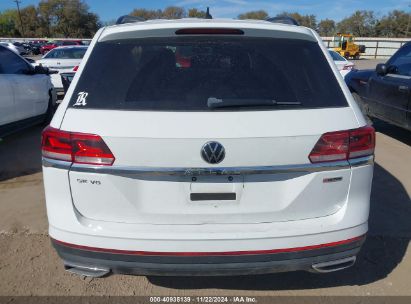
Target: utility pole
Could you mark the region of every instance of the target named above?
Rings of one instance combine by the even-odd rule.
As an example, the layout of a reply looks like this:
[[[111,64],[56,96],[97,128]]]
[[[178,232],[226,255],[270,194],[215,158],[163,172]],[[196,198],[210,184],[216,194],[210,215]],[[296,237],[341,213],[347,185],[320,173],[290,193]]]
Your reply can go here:
[[[20,5],[21,1],[19,0],[12,0],[16,3],[19,17],[20,22],[21,26],[22,33],[21,33],[24,38],[24,28],[21,15],[19,3]]]

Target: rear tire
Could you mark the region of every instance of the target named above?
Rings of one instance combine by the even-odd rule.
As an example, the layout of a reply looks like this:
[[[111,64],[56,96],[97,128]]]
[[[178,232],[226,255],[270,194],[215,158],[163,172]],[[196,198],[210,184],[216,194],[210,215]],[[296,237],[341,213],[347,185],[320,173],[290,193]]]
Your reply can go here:
[[[358,53],[356,53],[353,58],[356,60],[359,60],[360,58],[360,54]]]
[[[365,118],[367,122],[367,125],[371,125],[373,124],[372,120],[369,115],[368,105],[363,102],[361,98],[356,92],[352,92],[352,95],[354,99],[359,107]]]

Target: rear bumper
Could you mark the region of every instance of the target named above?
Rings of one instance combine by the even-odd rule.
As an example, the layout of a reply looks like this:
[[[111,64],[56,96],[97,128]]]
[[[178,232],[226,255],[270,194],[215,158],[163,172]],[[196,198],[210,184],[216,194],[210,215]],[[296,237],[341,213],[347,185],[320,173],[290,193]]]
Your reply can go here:
[[[346,240],[330,243],[294,248],[254,251],[220,252],[152,252],[117,250],[89,247],[71,244],[52,239],[52,243],[57,252],[64,262],[66,269],[78,274],[100,276],[110,273],[117,273],[141,275],[203,276],[210,275],[244,275],[296,271],[301,270],[306,271],[329,272],[347,268],[354,264],[356,256],[365,240],[365,235]]]

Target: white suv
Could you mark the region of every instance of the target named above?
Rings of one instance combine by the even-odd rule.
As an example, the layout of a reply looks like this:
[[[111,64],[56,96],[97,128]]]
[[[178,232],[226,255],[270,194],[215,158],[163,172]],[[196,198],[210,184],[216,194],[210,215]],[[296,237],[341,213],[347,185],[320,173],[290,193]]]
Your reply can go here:
[[[105,27],[96,34],[62,103],[42,138],[43,168],[50,237],[67,270],[84,275],[101,276],[111,272],[154,275],[202,275],[247,274],[300,270],[327,272],[347,268],[353,264],[366,235],[373,168],[375,133],[365,120],[318,35],[308,28],[263,21],[181,19],[139,22]]]

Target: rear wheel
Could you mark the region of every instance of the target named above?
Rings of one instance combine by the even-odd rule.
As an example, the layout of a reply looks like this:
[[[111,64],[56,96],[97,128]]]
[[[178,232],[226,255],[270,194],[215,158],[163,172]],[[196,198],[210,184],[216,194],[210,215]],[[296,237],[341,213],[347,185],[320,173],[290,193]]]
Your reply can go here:
[[[357,54],[356,52],[353,58],[356,60],[359,60],[360,59],[360,55],[357,51]]]
[[[361,98],[357,93],[353,92],[352,95],[353,97],[360,109],[366,119],[368,125],[372,125],[373,124],[372,120],[369,115],[368,105],[363,102]]]

